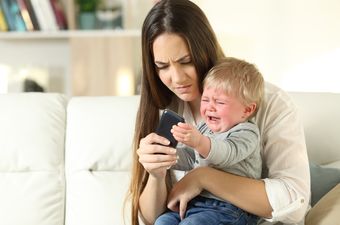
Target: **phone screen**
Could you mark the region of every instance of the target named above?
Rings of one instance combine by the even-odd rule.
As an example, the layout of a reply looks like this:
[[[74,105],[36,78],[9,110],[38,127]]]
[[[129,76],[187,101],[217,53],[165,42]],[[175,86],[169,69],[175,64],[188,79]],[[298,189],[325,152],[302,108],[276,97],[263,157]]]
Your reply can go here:
[[[168,109],[165,109],[161,117],[158,127],[157,126],[156,132],[157,134],[166,138],[170,141],[169,147],[170,146],[174,148],[177,146],[177,141],[173,136],[171,132],[171,130],[172,126],[177,124],[180,122],[184,122],[184,118],[179,115],[176,113]]]

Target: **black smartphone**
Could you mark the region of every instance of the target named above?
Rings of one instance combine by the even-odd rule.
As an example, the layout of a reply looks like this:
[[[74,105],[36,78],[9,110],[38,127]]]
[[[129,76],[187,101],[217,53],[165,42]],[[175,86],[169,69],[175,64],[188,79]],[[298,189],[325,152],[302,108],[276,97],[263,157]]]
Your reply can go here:
[[[171,132],[172,126],[178,124],[179,122],[183,122],[185,121],[183,117],[172,111],[168,109],[165,109],[162,114],[159,124],[156,130],[156,132],[157,134],[166,138],[170,141],[169,147],[170,146],[176,148],[178,142],[177,141],[173,136]]]

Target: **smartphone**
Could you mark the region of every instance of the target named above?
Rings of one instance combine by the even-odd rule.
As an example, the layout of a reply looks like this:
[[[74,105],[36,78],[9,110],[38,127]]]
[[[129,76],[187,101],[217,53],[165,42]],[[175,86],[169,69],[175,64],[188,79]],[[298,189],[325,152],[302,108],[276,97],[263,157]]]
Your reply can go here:
[[[172,127],[173,125],[177,125],[179,122],[183,122],[185,121],[183,117],[172,111],[168,109],[165,109],[162,114],[159,124],[156,130],[156,132],[157,134],[166,138],[170,141],[169,147],[170,146],[176,148],[178,142],[177,141],[173,136],[171,132]]]

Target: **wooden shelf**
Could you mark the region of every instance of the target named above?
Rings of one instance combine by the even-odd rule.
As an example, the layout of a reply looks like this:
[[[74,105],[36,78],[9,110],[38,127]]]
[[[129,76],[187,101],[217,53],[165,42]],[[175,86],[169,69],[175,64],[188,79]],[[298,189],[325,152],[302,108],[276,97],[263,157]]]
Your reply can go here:
[[[46,40],[51,39],[67,39],[77,37],[77,38],[82,37],[140,37],[141,31],[136,29],[137,30],[81,30],[59,31],[52,31],[48,32],[46,31],[24,32],[0,32],[0,40],[27,40],[34,39],[32,40],[38,39],[38,40],[42,39]]]
[[[119,74],[124,73],[133,78],[139,76],[141,72],[141,46],[140,44],[142,23],[147,13],[153,5],[155,1],[120,0],[122,7],[122,29],[108,29],[82,30],[78,29],[78,12],[76,0],[61,0],[63,4],[68,23],[68,30],[48,31],[0,32],[0,64],[4,64],[16,69],[30,65],[37,68],[47,68],[51,81],[59,85],[59,91],[69,96],[76,95],[116,95]]]

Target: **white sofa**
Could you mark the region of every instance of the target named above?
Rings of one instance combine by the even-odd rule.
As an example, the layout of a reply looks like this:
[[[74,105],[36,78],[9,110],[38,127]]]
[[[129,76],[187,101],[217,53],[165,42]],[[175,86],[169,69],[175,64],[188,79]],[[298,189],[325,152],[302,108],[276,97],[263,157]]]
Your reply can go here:
[[[74,97],[69,99],[59,94],[49,94],[28,93],[0,95],[0,224],[11,225],[123,225],[123,203],[130,179],[131,157],[131,146],[136,112],[139,101],[139,96],[123,97]],[[297,104],[300,108],[304,123],[307,143],[310,159],[317,163],[326,164],[340,168],[340,94],[320,93],[291,93]],[[129,217],[129,210],[126,210],[126,225],[130,224]]]

